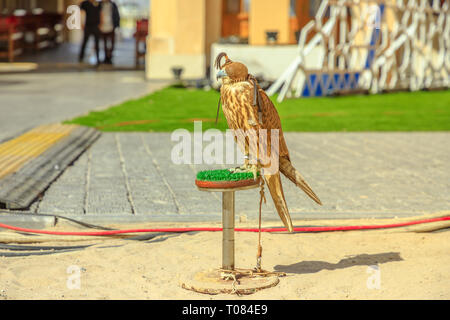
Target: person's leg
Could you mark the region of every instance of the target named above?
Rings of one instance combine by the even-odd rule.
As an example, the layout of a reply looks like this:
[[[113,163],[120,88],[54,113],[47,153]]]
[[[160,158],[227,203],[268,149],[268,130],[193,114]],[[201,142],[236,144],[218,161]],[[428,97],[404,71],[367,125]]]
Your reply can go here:
[[[111,63],[111,57],[112,59],[111,52],[112,52],[111,50],[112,44],[111,33],[104,33],[105,51],[105,63]]]
[[[84,30],[82,43],[79,56],[79,62],[83,62],[85,53],[86,45],[90,36],[90,33],[88,29],[86,27]]]
[[[111,35],[110,40],[111,38],[110,54],[109,55],[110,61],[112,64],[113,53],[115,46],[115,33],[114,29],[111,33]]]
[[[100,63],[99,50],[100,32],[97,27],[92,34],[94,34],[95,44],[95,48],[97,63],[98,66]]]
[[[106,63],[110,63],[110,49],[111,45],[110,38],[110,33],[105,33],[105,61]]]
[[[108,59],[108,50],[107,39],[107,35],[106,33],[102,33],[103,44],[104,52],[104,58],[103,62],[106,63]]]

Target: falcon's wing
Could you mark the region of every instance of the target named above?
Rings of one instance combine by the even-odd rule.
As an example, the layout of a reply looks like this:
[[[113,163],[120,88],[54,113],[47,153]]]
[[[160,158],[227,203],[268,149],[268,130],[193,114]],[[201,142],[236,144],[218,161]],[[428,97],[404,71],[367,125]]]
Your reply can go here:
[[[281,122],[278,114],[273,104],[263,90],[260,90],[261,101],[263,113],[264,127],[269,128],[279,129],[279,137],[280,135],[279,144],[279,150],[280,154],[279,161],[279,168],[280,172],[284,174],[291,181],[300,188],[311,198],[317,203],[321,205],[321,201],[308,184],[303,177],[293,166],[290,161],[289,154],[285,140],[283,134],[281,127]]]
[[[268,133],[272,129],[279,129],[279,156],[283,156],[289,158],[289,153],[284,137],[281,125],[281,121],[278,113],[274,105],[270,99],[265,92],[261,89],[259,89],[260,100],[259,99],[263,116],[263,122],[262,127],[268,130]]]

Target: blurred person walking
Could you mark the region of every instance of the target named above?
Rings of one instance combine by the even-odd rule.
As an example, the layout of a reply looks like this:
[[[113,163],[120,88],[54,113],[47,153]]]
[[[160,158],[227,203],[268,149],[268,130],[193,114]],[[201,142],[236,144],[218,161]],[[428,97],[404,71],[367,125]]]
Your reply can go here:
[[[100,7],[100,24],[99,28],[103,39],[105,56],[104,63],[108,64],[112,64],[112,58],[114,49],[115,41],[115,29],[120,27],[120,16],[119,12],[118,7],[113,1],[109,0],[102,0]]]
[[[95,43],[95,49],[97,61],[98,66],[100,62],[99,57],[99,43],[100,33],[99,29],[100,17],[100,9],[98,3],[94,0],[86,0],[81,2],[80,8],[85,14],[83,27],[84,31],[84,35],[79,56],[79,63],[83,62],[84,58],[85,51],[86,45],[90,37],[93,36]]]

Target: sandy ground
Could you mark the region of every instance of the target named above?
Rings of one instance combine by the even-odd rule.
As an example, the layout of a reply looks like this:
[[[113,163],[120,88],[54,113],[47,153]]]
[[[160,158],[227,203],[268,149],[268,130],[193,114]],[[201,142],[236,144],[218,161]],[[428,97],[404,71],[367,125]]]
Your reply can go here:
[[[420,233],[391,231],[358,231],[325,233],[263,234],[263,269],[286,272],[287,276],[282,278],[277,286],[247,296],[225,295],[206,295],[181,289],[178,282],[198,271],[219,267],[221,263],[221,232],[205,232],[163,235],[144,241],[116,239],[79,241],[45,241],[39,245],[72,245],[95,244],[88,248],[76,251],[23,257],[0,257],[0,299],[450,299],[450,231]],[[255,266],[257,234],[238,232],[236,236],[236,267],[251,268]],[[15,236],[12,232],[0,232],[0,240],[6,235]],[[80,275],[77,281],[77,269]]]

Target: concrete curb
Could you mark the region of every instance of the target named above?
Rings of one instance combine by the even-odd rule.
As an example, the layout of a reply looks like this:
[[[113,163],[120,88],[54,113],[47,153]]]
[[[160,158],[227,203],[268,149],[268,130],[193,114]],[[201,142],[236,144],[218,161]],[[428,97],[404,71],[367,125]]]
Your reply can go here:
[[[6,224],[18,227],[34,229],[44,229],[55,226],[56,222],[57,222],[55,217],[51,216],[24,215],[19,213],[0,213],[0,223]],[[0,232],[3,231],[7,231],[6,229],[0,228]]]
[[[169,214],[133,215],[103,214],[93,215],[58,215],[86,223],[102,225],[106,226],[120,224],[135,224],[140,223],[145,224],[153,222],[156,223],[221,223],[222,219],[220,214],[191,215]],[[23,228],[38,229],[44,229],[56,226],[64,220],[50,214],[46,215],[34,214],[33,215],[17,213],[0,213],[0,222],[6,224]],[[366,217],[349,213],[338,213],[331,218],[328,214],[312,213],[306,213],[302,214],[292,214],[291,216],[293,221],[335,220],[373,219],[410,218],[422,216],[426,213],[396,213],[394,214],[380,213],[376,215],[372,214]],[[263,218],[264,223],[270,223],[279,224],[279,219],[275,213],[271,218]],[[257,227],[257,221],[256,217],[245,218],[244,222],[250,223],[254,222]],[[240,216],[236,215],[236,221],[239,221]],[[5,230],[0,227],[0,232]]]

